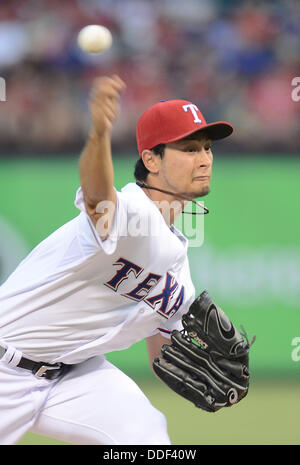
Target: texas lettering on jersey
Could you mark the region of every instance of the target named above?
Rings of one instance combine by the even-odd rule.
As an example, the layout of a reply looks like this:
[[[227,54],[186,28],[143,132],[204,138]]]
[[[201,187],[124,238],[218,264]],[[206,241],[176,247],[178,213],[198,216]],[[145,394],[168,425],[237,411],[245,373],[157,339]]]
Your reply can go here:
[[[129,292],[122,294],[125,297],[138,302],[143,301],[152,308],[164,317],[169,319],[172,316],[178,311],[184,300],[184,286],[180,286],[171,273],[167,272],[164,278],[165,280],[163,289],[156,295],[149,297],[147,296],[151,290],[164,276],[149,272],[144,280],[138,281],[136,286]],[[136,280],[143,271],[143,268],[132,262],[122,257],[121,257],[112,265],[120,265],[120,267],[112,278],[104,284],[111,289],[116,292],[123,281],[127,279],[130,273],[134,273]]]

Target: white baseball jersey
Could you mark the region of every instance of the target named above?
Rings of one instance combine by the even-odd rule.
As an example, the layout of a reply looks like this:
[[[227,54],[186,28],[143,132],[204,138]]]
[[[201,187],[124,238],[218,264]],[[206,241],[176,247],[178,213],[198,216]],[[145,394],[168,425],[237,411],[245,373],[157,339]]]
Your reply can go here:
[[[105,241],[101,240],[85,209],[81,187],[77,192],[75,204],[81,211],[79,215],[64,225],[39,244],[21,263],[0,288],[0,339],[22,351],[24,355],[36,361],[78,363],[93,356],[124,349],[138,341],[161,331],[167,333],[176,328],[181,329],[181,315],[187,311],[195,296],[195,291],[191,280],[187,255],[188,240],[174,227],[169,229],[157,207],[136,183],[128,183],[117,195],[117,205],[111,234]],[[138,227],[137,220],[141,224],[149,226],[147,233],[137,234]]]

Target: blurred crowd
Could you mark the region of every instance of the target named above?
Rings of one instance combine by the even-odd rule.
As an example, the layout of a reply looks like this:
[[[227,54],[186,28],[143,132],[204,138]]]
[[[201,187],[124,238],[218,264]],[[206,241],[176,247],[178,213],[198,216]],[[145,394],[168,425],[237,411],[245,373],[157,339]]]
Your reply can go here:
[[[114,129],[113,146],[120,151],[135,151],[135,127],[138,117],[147,107],[163,99],[182,98],[197,104],[209,122],[216,120],[227,120],[235,126],[235,133],[223,150],[250,152],[299,152],[300,102],[292,99],[292,79],[300,75],[300,0],[265,1],[196,0],[2,0],[0,4],[0,76],[6,80],[6,102],[0,102],[0,154],[38,152],[49,153],[81,149],[89,129],[88,98],[91,84],[95,76],[118,73],[128,85],[122,99],[121,114]],[[90,56],[80,50],[76,41],[78,31],[87,24],[103,24],[111,30],[114,41],[112,48],[102,54]]]

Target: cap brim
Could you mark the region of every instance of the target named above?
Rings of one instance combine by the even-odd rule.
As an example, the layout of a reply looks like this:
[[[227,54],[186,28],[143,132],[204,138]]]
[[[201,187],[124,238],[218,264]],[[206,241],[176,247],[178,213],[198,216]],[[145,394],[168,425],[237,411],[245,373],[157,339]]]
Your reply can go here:
[[[219,122],[211,123],[206,125],[206,127],[202,129],[207,133],[208,137],[213,140],[217,140],[225,138],[231,135],[233,131],[233,126],[226,122],[221,121]]]
[[[183,139],[191,135],[200,133],[205,132],[208,138],[212,140],[217,140],[225,138],[231,135],[234,129],[232,125],[226,122],[220,121],[218,122],[210,123],[204,126],[200,129],[193,130],[183,134],[178,138],[163,142],[161,143],[165,143],[174,142]]]

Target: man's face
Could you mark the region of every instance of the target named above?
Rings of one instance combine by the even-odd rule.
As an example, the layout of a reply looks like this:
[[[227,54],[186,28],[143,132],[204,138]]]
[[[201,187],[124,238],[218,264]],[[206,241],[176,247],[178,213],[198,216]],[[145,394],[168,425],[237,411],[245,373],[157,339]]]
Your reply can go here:
[[[211,150],[211,141],[203,136],[201,137],[193,135],[172,143],[166,144],[163,158],[161,162],[160,170],[159,174],[162,182],[167,189],[173,192],[183,194],[193,198],[201,197],[207,195],[210,190],[210,182],[212,174],[212,170],[213,156]]]

